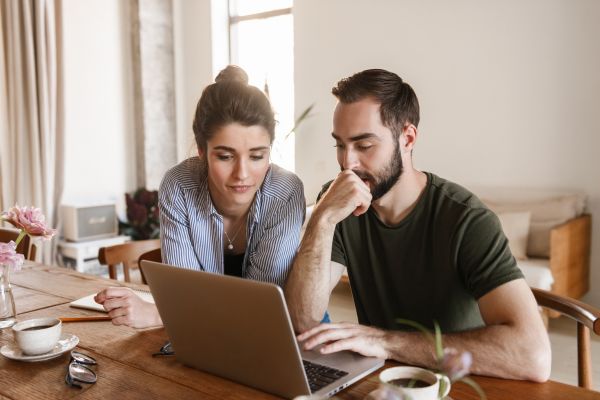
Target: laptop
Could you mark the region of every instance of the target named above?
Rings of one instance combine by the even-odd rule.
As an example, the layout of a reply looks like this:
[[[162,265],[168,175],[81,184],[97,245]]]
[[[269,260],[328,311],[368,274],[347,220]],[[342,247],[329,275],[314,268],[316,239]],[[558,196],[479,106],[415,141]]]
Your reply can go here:
[[[347,351],[326,355],[313,351],[301,351],[297,342],[281,288],[274,284],[175,267],[160,263],[144,260],[141,265],[166,330],[178,360],[187,365],[236,382],[287,398],[313,394],[329,397],[384,365],[384,360],[363,356]]]

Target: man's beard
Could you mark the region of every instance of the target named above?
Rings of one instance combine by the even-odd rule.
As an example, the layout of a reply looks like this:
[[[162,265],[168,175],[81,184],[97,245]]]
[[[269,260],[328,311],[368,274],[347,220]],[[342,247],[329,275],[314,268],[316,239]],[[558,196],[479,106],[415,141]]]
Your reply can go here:
[[[371,188],[372,201],[375,201],[384,196],[396,183],[399,179],[403,171],[403,165],[398,143],[396,143],[394,153],[389,163],[375,175],[366,172],[358,171],[354,171],[360,178],[371,183],[372,190]]]

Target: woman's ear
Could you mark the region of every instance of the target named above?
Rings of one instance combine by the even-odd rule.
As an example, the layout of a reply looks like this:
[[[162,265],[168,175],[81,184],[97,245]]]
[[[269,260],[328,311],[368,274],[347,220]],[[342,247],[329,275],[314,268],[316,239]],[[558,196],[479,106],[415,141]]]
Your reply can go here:
[[[199,147],[197,149],[199,158],[204,158],[205,153],[204,149],[203,149]]]

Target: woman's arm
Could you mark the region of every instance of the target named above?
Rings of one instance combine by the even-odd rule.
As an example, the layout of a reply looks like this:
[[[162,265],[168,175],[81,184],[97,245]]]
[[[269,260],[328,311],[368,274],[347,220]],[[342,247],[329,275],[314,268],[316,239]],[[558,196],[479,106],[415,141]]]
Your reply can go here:
[[[179,266],[194,269],[202,269],[194,250],[190,235],[190,223],[186,209],[186,203],[188,200],[179,185],[176,178],[170,177],[168,173],[161,183],[159,190],[160,228],[161,249],[162,261],[167,264]]]

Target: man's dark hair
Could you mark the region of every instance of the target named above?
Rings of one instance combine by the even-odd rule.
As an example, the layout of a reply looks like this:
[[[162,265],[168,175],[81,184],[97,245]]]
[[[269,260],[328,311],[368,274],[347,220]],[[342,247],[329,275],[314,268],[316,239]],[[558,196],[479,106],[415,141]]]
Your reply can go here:
[[[241,68],[233,65],[229,65],[217,75],[214,83],[205,88],[197,105],[193,125],[193,130],[198,148],[206,150],[206,144],[220,128],[231,123],[236,123],[247,127],[257,125],[264,127],[268,133],[272,144],[275,134],[275,123],[274,114],[269,100],[265,94],[257,88],[248,84],[248,77],[245,71]]]
[[[411,124],[418,128],[419,118],[419,105],[417,97],[413,89],[396,74],[382,69],[369,69],[340,80],[332,90],[332,94],[342,103],[349,104],[370,97],[380,104],[380,114],[382,122],[388,128],[398,137],[406,125]]]

